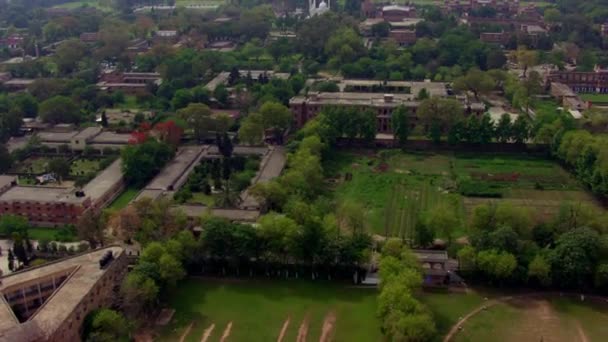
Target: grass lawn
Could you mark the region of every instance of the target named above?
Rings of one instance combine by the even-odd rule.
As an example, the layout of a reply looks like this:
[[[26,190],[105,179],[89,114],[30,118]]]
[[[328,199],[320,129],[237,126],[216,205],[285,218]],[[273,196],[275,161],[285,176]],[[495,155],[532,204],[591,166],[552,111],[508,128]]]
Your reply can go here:
[[[433,314],[434,319],[436,323],[439,336],[443,337],[459,319],[482,304],[484,300],[482,295],[475,292],[471,292],[466,294],[452,293],[444,293],[424,292],[416,297],[429,308]],[[441,338],[436,339],[440,342]]]
[[[28,235],[30,239],[37,240],[57,241],[66,242],[72,242],[78,240],[74,229],[70,229],[66,227],[55,228],[32,227],[28,229]]]
[[[608,335],[608,326],[606,322],[608,315],[608,307],[605,303],[600,305],[587,302],[582,303],[576,299],[556,298],[525,298],[497,304],[481,312],[462,325],[463,329],[456,336],[455,341],[485,341],[496,340],[499,336],[501,341],[603,341]]]
[[[70,176],[78,176],[96,173],[100,168],[100,161],[93,159],[78,159],[71,163],[70,172]]]
[[[187,203],[192,204],[197,204],[204,205],[209,207],[213,207],[215,204],[215,199],[213,195],[207,195],[201,192],[194,192],[196,193],[192,193],[192,198],[187,201]]]
[[[125,110],[128,109],[139,109],[139,105],[137,103],[137,97],[133,95],[125,95],[124,100],[124,102],[116,105],[117,108]]]
[[[215,323],[215,327],[208,341],[219,341],[229,322],[233,323],[227,340],[237,342],[242,341],[251,342],[276,340],[285,321],[290,319],[283,341],[295,341],[302,321],[308,322],[307,341],[319,341],[324,320],[327,315],[334,314],[336,318],[332,335],[334,341],[382,341],[379,323],[375,315],[377,292],[373,289],[352,288],[334,283],[296,281],[232,280],[189,279],[180,283],[178,288],[170,297],[169,306],[177,310],[172,322],[160,331],[160,341],[177,341],[189,325],[194,323],[185,341],[200,341],[205,329]]]
[[[327,176],[336,179],[333,195],[337,202],[350,201],[361,204],[365,208],[371,233],[411,238],[418,217],[423,212],[437,208],[452,210],[464,221],[474,207],[492,201],[508,201],[514,205],[530,208],[538,219],[545,219],[556,213],[564,202],[581,202],[597,206],[594,198],[583,189],[573,176],[552,161],[536,157],[508,155],[434,154],[409,153],[394,150],[369,153],[342,151],[335,152],[324,165]],[[502,195],[502,198],[474,197],[477,193],[467,196],[461,195],[459,186],[464,183],[470,184],[469,189],[489,188]],[[464,232],[457,227],[452,237],[462,236]],[[346,180],[345,176],[350,173],[353,179]]]
[[[79,0],[81,1],[76,1],[64,3],[52,7],[59,8],[76,9],[82,7],[88,6],[89,7],[93,7],[103,11],[112,11],[112,8],[101,3],[100,1],[96,0]]]
[[[109,208],[114,209],[121,209],[127,206],[137,195],[140,191],[139,189],[133,188],[129,188],[125,189],[125,191],[113,201],[109,207]]]
[[[597,102],[604,103],[608,103],[608,94],[581,94],[580,96],[584,101]]]

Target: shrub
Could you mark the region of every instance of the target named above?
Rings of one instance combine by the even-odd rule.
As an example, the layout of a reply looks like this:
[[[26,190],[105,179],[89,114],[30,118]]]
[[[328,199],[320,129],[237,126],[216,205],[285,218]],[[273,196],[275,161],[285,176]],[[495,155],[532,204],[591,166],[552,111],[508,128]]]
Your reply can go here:
[[[460,182],[458,188],[459,192],[464,196],[471,197],[498,198],[502,198],[503,194],[500,187],[491,183],[482,182],[467,180]]]

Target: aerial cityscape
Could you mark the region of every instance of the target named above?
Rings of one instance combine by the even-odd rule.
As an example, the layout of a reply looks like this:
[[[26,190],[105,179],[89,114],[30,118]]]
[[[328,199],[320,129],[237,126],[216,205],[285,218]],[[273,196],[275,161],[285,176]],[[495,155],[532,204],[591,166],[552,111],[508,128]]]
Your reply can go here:
[[[0,342],[150,342],[154,341],[249,342],[487,342],[602,342],[608,339],[608,1],[595,0],[0,0]]]

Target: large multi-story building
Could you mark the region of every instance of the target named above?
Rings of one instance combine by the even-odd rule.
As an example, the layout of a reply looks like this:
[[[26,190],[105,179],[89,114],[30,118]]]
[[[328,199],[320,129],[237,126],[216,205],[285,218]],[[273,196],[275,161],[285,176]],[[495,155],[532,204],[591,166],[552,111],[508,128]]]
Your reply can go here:
[[[313,92],[307,95],[297,96],[291,99],[289,103],[292,112],[294,116],[294,121],[297,127],[301,127],[308,121],[316,116],[323,108],[330,107],[355,107],[363,109],[371,109],[376,113],[377,121],[377,133],[392,134],[391,121],[392,111],[401,106],[407,107],[412,117],[410,121],[414,127],[417,122],[416,111],[421,102],[415,100],[413,95],[409,94],[390,94],[359,92],[354,93],[350,92],[324,93]],[[466,114],[482,115],[485,111],[485,106],[481,103],[462,103]]]
[[[597,68],[593,71],[588,72],[572,71],[553,71],[547,76],[548,82],[555,82],[564,84],[570,87],[574,91],[578,93],[608,93],[608,69],[603,69]]]
[[[120,159],[113,163],[90,182],[81,189],[61,187],[37,186],[27,186],[17,185],[16,177],[4,176],[0,177],[0,215],[7,214],[12,214],[26,217],[30,223],[45,226],[55,226],[65,224],[75,224],[84,212],[91,210],[99,211],[118,195],[123,190],[124,185]]]
[[[109,246],[13,273],[0,278],[0,341],[39,342],[80,341],[83,322],[86,316],[93,310],[111,306],[117,297],[118,288],[127,270],[128,261],[124,248],[117,246]]]

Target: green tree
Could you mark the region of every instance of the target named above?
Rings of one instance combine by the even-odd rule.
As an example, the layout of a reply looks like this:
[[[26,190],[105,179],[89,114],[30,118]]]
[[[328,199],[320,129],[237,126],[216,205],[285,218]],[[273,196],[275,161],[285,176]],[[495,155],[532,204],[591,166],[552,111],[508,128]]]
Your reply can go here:
[[[459,101],[452,99],[445,99],[436,97],[432,97],[423,101],[422,101],[416,113],[424,125],[428,136],[436,142],[438,142],[442,134],[440,133],[449,131],[456,123],[462,120],[464,114],[462,105]]]
[[[495,85],[494,79],[488,74],[476,68],[472,68],[463,76],[456,78],[454,82],[454,89],[465,92],[469,91],[472,92],[477,100],[479,99],[479,94],[484,94],[489,92],[494,89]]]
[[[504,143],[508,142],[512,136],[512,124],[510,114],[504,113],[501,117],[495,129],[495,136],[497,141]]]
[[[122,170],[127,182],[136,186],[141,187],[150,179],[159,172],[164,165],[171,159],[174,153],[173,149],[167,144],[153,139],[149,139],[138,145],[131,145],[126,147],[121,151],[122,165]]]
[[[200,103],[190,103],[184,108],[182,108],[177,111],[177,115],[188,123],[188,127],[192,129],[197,140],[200,141],[204,140],[207,135],[216,125],[216,120],[211,116],[212,112],[207,105]]]
[[[512,140],[519,144],[524,144],[530,136],[530,130],[528,122],[524,116],[519,115],[513,124],[512,129]]]
[[[62,74],[66,75],[76,70],[79,62],[84,58],[87,52],[87,46],[78,39],[74,38],[62,42],[57,48],[55,53],[53,59]]]
[[[549,286],[551,283],[551,267],[549,263],[546,258],[541,255],[536,255],[533,260],[529,263],[528,268],[528,277],[543,286]]]
[[[238,132],[238,136],[240,141],[251,145],[255,145],[259,144],[263,141],[264,135],[264,124],[263,126],[261,115],[256,113],[252,113],[245,118],[242,122]]]
[[[58,179],[60,183],[69,176],[70,172],[70,167],[71,169],[70,163],[67,159],[63,158],[55,158],[51,159],[48,165],[48,171],[55,174]]]
[[[76,227],[78,238],[82,240],[86,240],[92,248],[96,248],[103,245],[105,240],[105,236],[104,232],[105,228],[105,219],[103,219],[101,214],[97,213],[92,210],[89,210],[84,213],[81,216],[78,220]]]
[[[466,271],[472,271],[476,269],[476,265],[477,253],[473,247],[468,245],[458,251],[459,269]]]
[[[402,145],[406,143],[409,135],[410,134],[409,113],[404,106],[400,106],[395,110],[393,111],[391,119],[392,128],[395,140],[398,140],[399,144]]]
[[[579,288],[585,286],[591,279],[595,265],[598,259],[599,254],[600,242],[599,235],[594,231],[588,228],[577,228],[561,235],[556,242],[556,246],[550,256],[550,260],[553,277],[553,283],[565,288]]]
[[[146,275],[140,272],[130,272],[125,278],[121,287],[121,293],[123,296],[124,301],[123,308],[130,317],[141,317],[140,315],[147,309],[151,309],[158,300],[159,293],[160,289],[153,279]]]
[[[0,173],[3,173],[7,171],[12,167],[13,159],[13,158],[8,150],[5,145],[0,145]]]
[[[109,309],[100,309],[90,313],[90,327],[85,327],[85,332],[86,336],[84,336],[85,341],[105,342],[120,341],[129,341],[130,337],[130,327],[124,316],[119,312]],[[85,322],[89,320],[88,317]]]
[[[476,260],[478,268],[488,276],[499,282],[506,280],[511,277],[517,266],[517,261],[514,255],[506,252],[499,252],[495,250],[488,250],[486,251],[482,251],[478,253]]]
[[[260,108],[259,113],[261,120],[264,129],[272,129],[278,142],[282,142],[282,135],[285,130],[291,125],[292,115],[288,108],[279,103],[275,102],[265,102]]]
[[[81,120],[80,111],[78,107],[70,98],[62,96],[56,96],[44,101],[40,104],[39,113],[40,116],[43,121],[54,124],[61,123],[77,123]]]

